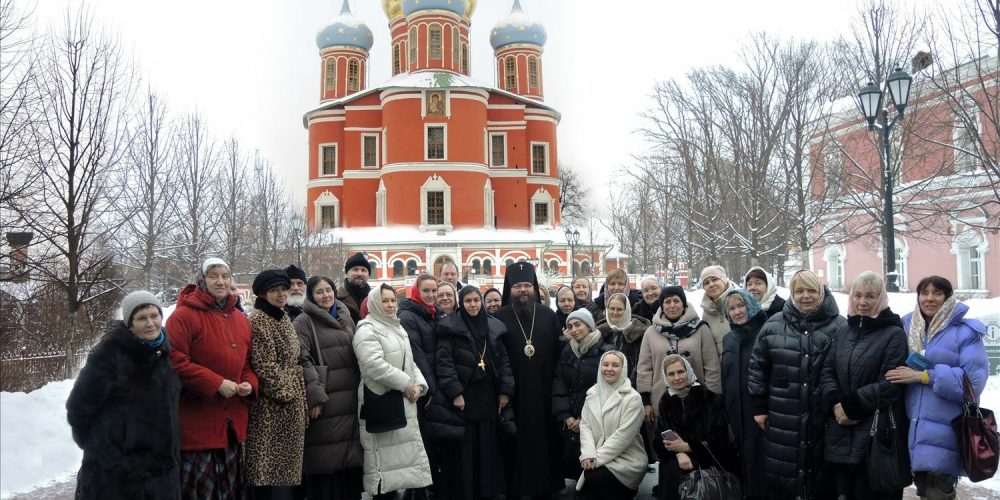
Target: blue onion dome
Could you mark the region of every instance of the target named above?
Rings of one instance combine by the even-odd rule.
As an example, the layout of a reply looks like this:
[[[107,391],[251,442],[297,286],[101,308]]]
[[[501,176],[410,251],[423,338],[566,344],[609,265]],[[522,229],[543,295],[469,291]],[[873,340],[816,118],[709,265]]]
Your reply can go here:
[[[426,10],[442,10],[452,12],[459,16],[465,17],[468,8],[468,4],[467,0],[402,0],[402,7],[404,15],[408,16],[416,12]]]
[[[547,35],[545,27],[534,21],[523,11],[519,0],[515,0],[510,15],[496,25],[491,33],[490,42],[494,50],[510,44],[531,44],[542,46],[546,43]]]
[[[316,41],[319,50],[335,46],[350,46],[369,51],[373,45],[373,34],[367,25],[351,13],[348,0],[344,0],[340,14],[334,18],[330,24],[317,34]]]

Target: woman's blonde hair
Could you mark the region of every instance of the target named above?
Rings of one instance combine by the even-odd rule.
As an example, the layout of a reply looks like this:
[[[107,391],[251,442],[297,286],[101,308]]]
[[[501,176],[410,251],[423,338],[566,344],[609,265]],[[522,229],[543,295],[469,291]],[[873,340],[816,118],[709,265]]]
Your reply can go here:
[[[807,289],[814,290],[818,292],[822,292],[822,285],[819,279],[812,271],[806,270],[799,270],[794,274],[789,283],[789,288],[793,291],[801,285]]]

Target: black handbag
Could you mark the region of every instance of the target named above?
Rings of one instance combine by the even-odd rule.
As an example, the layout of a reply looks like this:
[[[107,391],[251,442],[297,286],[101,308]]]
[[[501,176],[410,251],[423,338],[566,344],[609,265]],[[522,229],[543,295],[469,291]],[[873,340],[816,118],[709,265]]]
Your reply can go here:
[[[736,475],[724,469],[707,444],[703,440],[701,443],[712,459],[715,465],[707,468],[699,468],[692,471],[683,479],[678,489],[679,497],[683,500],[696,500],[737,499],[742,498],[742,489],[740,481]]]
[[[875,412],[870,433],[870,442],[867,458],[865,465],[869,484],[873,491],[894,491],[901,490],[913,482],[908,447],[900,443],[901,439],[892,410],[888,407],[884,412],[879,409]],[[880,425],[880,418],[881,414],[888,414],[888,425]]]
[[[401,429],[406,427],[407,421],[405,413],[404,398],[403,392],[391,389],[380,395],[370,390],[366,384],[362,383],[363,387],[363,403],[359,413],[360,418],[364,419],[367,432],[372,433],[382,433]],[[405,369],[406,358],[404,353],[403,365]]]

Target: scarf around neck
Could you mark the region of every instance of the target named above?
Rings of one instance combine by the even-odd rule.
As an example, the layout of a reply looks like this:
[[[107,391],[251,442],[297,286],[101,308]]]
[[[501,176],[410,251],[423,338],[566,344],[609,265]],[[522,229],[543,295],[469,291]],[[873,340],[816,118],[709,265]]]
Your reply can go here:
[[[570,338],[569,344],[574,355],[578,358],[580,358],[584,355],[600,340],[601,336],[600,331],[596,329],[592,329],[580,342]]]
[[[920,309],[919,302],[912,316],[910,328],[908,335],[908,343],[911,351],[917,353],[923,353],[931,339],[947,326],[953,314],[958,302],[954,295],[946,300],[938,311],[931,320],[928,326]]]

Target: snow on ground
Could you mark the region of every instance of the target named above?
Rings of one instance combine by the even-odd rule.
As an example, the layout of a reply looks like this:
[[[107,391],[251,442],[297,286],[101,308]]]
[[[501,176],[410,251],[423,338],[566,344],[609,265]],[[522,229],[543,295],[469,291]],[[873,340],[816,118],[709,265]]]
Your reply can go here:
[[[50,383],[30,393],[0,393],[0,407],[2,414],[0,421],[0,498],[6,498],[15,493],[27,491],[57,481],[63,481],[75,474],[82,458],[82,453],[73,440],[66,419],[65,403],[73,384],[73,379]]]
[[[78,469],[82,453],[73,441],[66,419],[65,402],[72,387],[73,380],[51,383],[31,393],[0,393],[0,407],[2,414],[0,421],[0,499],[31,490],[52,483],[71,479]],[[968,317],[977,318],[994,325],[1000,325],[1000,298],[966,300],[970,307]],[[1000,375],[992,375],[982,398],[982,406],[1000,412]],[[917,295],[899,293],[890,295],[890,307],[900,315],[914,310]],[[687,291],[687,300],[701,313],[702,290]],[[1000,492],[1000,476],[975,485]],[[846,313],[847,294],[834,293],[842,314]],[[174,305],[163,308],[165,319],[173,311]],[[779,295],[788,298],[788,289],[779,288]]]

